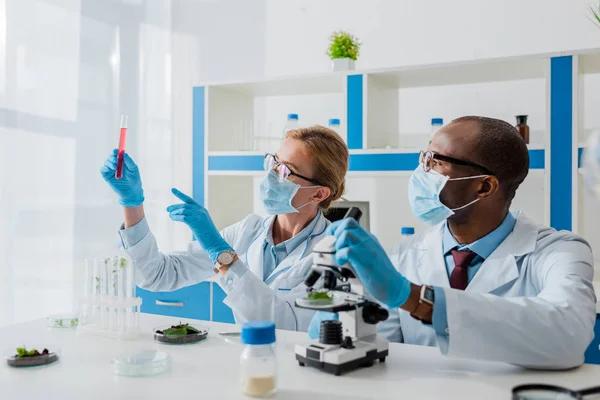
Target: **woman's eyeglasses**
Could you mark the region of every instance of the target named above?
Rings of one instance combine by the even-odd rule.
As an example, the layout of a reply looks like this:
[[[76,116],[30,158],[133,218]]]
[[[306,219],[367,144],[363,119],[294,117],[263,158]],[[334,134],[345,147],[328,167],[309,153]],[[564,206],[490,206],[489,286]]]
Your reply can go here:
[[[564,387],[542,384],[527,384],[523,385],[517,386],[512,389],[512,400],[583,400],[587,396],[600,394],[600,386],[592,387],[576,391]]]
[[[468,166],[477,168],[483,171],[489,175],[495,175],[486,168],[478,164],[469,161],[461,160],[446,156],[430,151],[420,151],[419,156],[419,162],[422,166],[426,173],[433,169],[434,161],[435,160],[443,161],[457,165]]]
[[[318,181],[314,179],[308,178],[304,176],[291,171],[289,167],[283,163],[276,160],[276,156],[270,153],[266,153],[264,157],[264,170],[266,171],[275,170],[277,173],[279,181],[282,182],[286,180],[290,176],[295,176],[299,178],[303,179],[315,185],[325,186]]]

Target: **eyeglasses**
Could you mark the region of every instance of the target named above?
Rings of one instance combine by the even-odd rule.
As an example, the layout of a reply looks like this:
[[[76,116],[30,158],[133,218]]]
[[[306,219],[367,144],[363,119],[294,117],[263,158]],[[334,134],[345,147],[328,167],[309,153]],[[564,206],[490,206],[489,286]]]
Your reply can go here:
[[[469,161],[456,159],[451,157],[442,155],[431,151],[420,151],[419,156],[419,163],[422,165],[425,172],[429,172],[433,167],[433,160],[438,160],[443,161],[457,165],[468,166],[475,167],[485,172],[489,175],[494,175],[491,171],[484,167],[480,165]]]
[[[276,160],[276,156],[270,153],[266,153],[264,157],[264,170],[267,171],[274,170],[277,172],[279,181],[282,182],[289,178],[289,176],[295,176],[299,178],[303,179],[315,185],[321,186],[325,186],[318,181],[314,179],[308,178],[304,176],[291,171],[289,167],[283,163]]]
[[[517,386],[512,389],[512,400],[581,400],[590,395],[596,395],[600,393],[600,386],[592,387],[576,391],[564,387],[542,384],[527,384],[523,385]]]

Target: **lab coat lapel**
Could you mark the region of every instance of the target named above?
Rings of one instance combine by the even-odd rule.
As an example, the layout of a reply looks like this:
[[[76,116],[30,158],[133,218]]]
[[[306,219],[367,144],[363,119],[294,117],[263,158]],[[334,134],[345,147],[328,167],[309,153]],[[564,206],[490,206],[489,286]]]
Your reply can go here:
[[[422,283],[435,286],[446,287],[450,287],[448,275],[443,255],[442,237],[444,222],[432,228],[424,237],[420,244],[416,246],[419,253],[418,268],[420,278]]]
[[[263,229],[251,244],[246,254],[246,264],[254,274],[262,279],[263,275],[264,251],[264,243],[266,239],[266,235],[271,231],[275,216],[264,219],[262,225]]]
[[[483,263],[465,290],[488,293],[493,291],[498,288],[517,279],[519,275],[519,269],[517,265],[516,258],[534,251],[538,236],[538,229],[536,224],[527,217],[519,213],[515,215],[517,217],[517,221],[513,230],[488,258]]]
[[[303,257],[310,255],[312,248],[318,241],[320,239],[320,235],[325,231],[327,224],[326,220],[322,214],[320,214],[319,219],[315,225],[313,231],[309,237],[308,242],[304,241],[297,247],[285,258],[278,264],[276,268],[267,279],[267,282],[272,281],[276,276],[296,263]],[[319,237],[315,241],[315,237]]]

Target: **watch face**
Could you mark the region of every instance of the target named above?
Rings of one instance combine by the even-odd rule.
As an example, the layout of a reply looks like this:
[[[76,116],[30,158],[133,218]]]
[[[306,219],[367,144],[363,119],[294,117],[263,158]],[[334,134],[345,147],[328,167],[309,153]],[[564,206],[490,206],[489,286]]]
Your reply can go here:
[[[424,299],[427,300],[432,303],[434,302],[434,292],[433,288],[427,286],[424,292]]]
[[[230,252],[226,251],[218,255],[217,262],[218,260],[219,264],[226,265],[230,264],[233,260],[234,257]]]

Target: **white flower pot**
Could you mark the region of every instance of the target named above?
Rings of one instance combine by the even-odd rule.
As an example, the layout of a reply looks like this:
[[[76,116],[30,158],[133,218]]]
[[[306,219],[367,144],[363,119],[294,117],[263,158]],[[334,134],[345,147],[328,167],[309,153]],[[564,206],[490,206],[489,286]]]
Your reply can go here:
[[[347,71],[354,70],[355,68],[355,61],[349,58],[338,58],[332,60],[333,64],[333,71]]]

